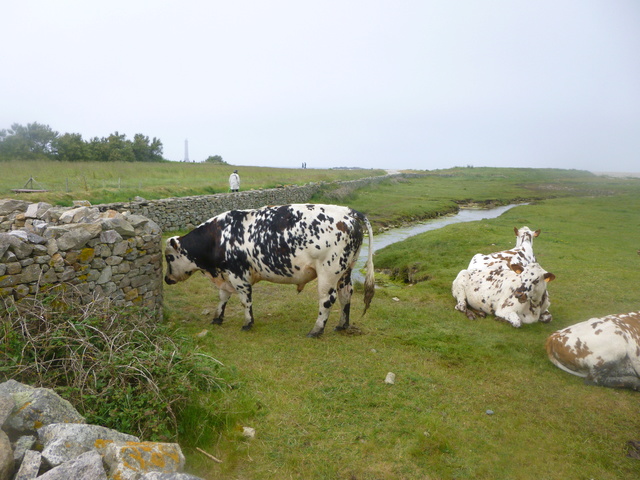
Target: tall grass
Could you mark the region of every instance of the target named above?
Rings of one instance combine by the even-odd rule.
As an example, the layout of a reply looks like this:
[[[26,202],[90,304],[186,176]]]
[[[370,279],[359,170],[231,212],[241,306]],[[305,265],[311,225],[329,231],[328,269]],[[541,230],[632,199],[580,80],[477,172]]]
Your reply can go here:
[[[217,465],[195,451],[187,450],[192,471],[205,478],[394,479],[561,479],[574,478],[623,479],[640,478],[640,462],[626,456],[626,443],[640,436],[640,399],[637,392],[592,387],[554,367],[547,359],[543,342],[552,331],[596,315],[638,310],[639,181],[607,179],[579,173],[469,169],[468,173],[481,176],[472,182],[463,171],[452,173],[458,177],[433,177],[428,191],[419,180],[367,189],[370,202],[362,201],[364,192],[357,192],[350,206],[359,206],[375,219],[378,205],[389,205],[404,194],[406,201],[380,218],[402,218],[401,208],[419,209],[421,189],[452,201],[533,198],[517,192],[534,192],[539,200],[510,210],[497,219],[448,226],[384,249],[375,256],[376,267],[393,269],[411,265],[423,281],[410,285],[379,274],[376,295],[366,316],[362,318],[362,289],[357,285],[351,317],[356,327],[349,335],[330,331],[339,314],[333,312],[324,337],[314,342],[304,336],[315,319],[317,297],[313,283],[298,295],[293,287],[261,283],[256,285],[254,295],[255,326],[251,332],[241,332],[242,308],[235,297],[228,305],[225,325],[209,326],[218,294],[202,275],[166,289],[166,317],[194,335],[205,328],[210,335],[196,341],[203,349],[227,364],[234,365],[243,381],[241,388],[252,400],[256,411],[233,428],[197,445],[224,460]],[[541,265],[558,276],[549,286],[553,322],[513,328],[490,317],[473,322],[455,310],[450,284],[474,253],[505,249],[515,245],[513,227],[525,225],[543,232],[533,243]],[[243,424],[256,428],[256,440],[245,440],[239,432]],[[388,371],[396,373],[396,384],[387,386],[383,381]],[[490,177],[503,175],[504,182],[492,182]],[[468,197],[458,196],[466,188]]]

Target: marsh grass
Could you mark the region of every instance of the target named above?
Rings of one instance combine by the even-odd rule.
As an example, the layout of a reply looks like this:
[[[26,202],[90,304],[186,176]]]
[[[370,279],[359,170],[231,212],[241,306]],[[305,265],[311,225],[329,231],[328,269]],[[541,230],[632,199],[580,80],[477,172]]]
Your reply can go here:
[[[456,201],[461,188],[474,189],[466,199],[481,201],[521,199],[520,191],[542,192],[533,204],[514,208],[496,219],[448,226],[383,249],[375,256],[376,267],[392,269],[411,264],[425,280],[411,285],[378,274],[378,287],[369,312],[362,318],[362,290],[358,285],[353,299],[352,320],[356,327],[351,335],[332,332],[338,317],[335,306],[324,336],[317,341],[306,338],[317,312],[315,282],[298,295],[293,287],[259,282],[254,293],[255,326],[251,332],[241,332],[242,309],[236,297],[230,301],[223,326],[208,325],[218,294],[202,275],[165,289],[166,318],[192,335],[206,329],[209,335],[195,340],[199,347],[236,369],[240,380],[237,425],[187,447],[188,467],[203,478],[390,479],[628,479],[640,477],[640,462],[626,456],[626,442],[640,438],[640,399],[635,392],[585,386],[581,380],[557,369],[547,360],[543,342],[552,331],[592,316],[638,310],[638,253],[640,233],[638,182],[593,178],[582,173],[555,175],[553,190],[548,172],[509,172],[487,193],[490,176],[483,187],[467,179],[441,187],[436,177],[427,191]],[[513,226],[543,229],[533,245],[541,265],[558,276],[549,286],[554,322],[515,329],[490,317],[472,322],[455,310],[450,283],[475,253],[501,250],[514,246]],[[351,205],[362,208],[375,218],[378,206],[392,203],[404,196],[407,209],[417,209],[426,184],[413,179],[400,185],[390,184],[370,193],[357,192]],[[224,461],[217,465],[193,449],[197,445]],[[250,441],[240,435],[244,424],[255,428],[258,436]],[[395,386],[383,383],[388,371],[396,373]],[[390,208],[383,218],[403,218]],[[614,190],[617,195],[599,196],[592,193]]]

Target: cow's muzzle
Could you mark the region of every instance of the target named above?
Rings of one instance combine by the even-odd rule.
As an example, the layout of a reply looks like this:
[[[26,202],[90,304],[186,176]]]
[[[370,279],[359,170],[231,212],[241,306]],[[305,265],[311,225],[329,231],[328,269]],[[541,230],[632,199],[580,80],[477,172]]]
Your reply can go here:
[[[166,284],[171,285],[175,284],[178,282],[174,280],[169,278],[170,277],[166,276],[165,277],[164,281],[165,279]]]

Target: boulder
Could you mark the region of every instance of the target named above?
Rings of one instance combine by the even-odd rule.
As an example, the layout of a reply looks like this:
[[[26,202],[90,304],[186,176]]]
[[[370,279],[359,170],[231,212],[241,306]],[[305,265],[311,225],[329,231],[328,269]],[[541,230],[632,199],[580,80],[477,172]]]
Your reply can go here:
[[[34,450],[28,450],[21,461],[19,469],[13,480],[32,480],[36,478],[39,472],[40,467],[41,463],[41,454]]]
[[[93,450],[84,453],[75,458],[56,467],[50,470],[37,478],[41,480],[107,480],[107,476],[103,464],[101,455],[97,451]]]
[[[114,443],[107,446],[104,456],[104,460],[109,469],[111,477],[123,480],[137,480],[141,474],[154,473],[174,474],[183,471],[185,460],[179,445],[174,443],[134,442]]]
[[[107,446],[115,442],[140,442],[137,437],[96,425],[78,424],[68,424],[63,423],[49,425],[38,429],[39,440],[43,445],[42,456],[49,466],[56,466],[69,461],[87,451],[96,450],[103,454]]]
[[[85,420],[70,403],[59,396],[52,390],[44,388],[35,388],[23,385],[13,380],[0,384],[0,397],[4,394],[10,394],[15,404],[15,408],[4,424],[5,429],[18,434],[30,434],[42,427],[54,423],[84,423]]]
[[[25,212],[29,206],[29,202],[19,200],[9,199],[0,199],[0,216],[8,215],[14,212]]]
[[[39,202],[37,203],[31,203],[27,208],[25,213],[25,217],[34,219],[35,218],[41,219],[46,212],[53,206],[45,202]]]
[[[11,480],[14,470],[14,460],[10,441],[6,433],[2,430],[0,430],[0,480]]]
[[[57,245],[60,251],[67,251],[73,249],[80,249],[91,239],[101,234],[102,228],[100,224],[94,223],[84,223],[80,224],[75,224],[67,226],[67,232],[65,233],[57,239]]]

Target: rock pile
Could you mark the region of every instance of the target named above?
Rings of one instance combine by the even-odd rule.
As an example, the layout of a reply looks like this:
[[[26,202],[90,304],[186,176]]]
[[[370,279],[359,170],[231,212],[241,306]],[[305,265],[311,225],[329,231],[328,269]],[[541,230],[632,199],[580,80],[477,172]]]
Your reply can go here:
[[[179,445],[174,443],[145,442],[136,437],[100,426],[86,424],[84,419],[71,404],[49,389],[31,387],[12,380],[0,384],[0,480],[101,480],[200,480],[194,476],[182,472],[185,460]]]

